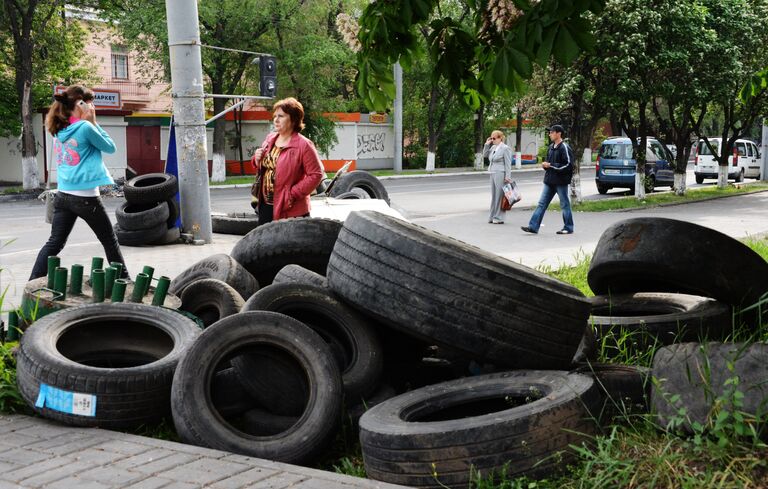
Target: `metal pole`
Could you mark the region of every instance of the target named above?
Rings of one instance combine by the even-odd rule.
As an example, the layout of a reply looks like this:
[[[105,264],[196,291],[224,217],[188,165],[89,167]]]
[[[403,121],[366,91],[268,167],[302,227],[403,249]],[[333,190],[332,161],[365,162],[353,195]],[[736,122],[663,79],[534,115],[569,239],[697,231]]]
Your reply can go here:
[[[402,91],[402,67],[398,61],[394,66],[394,78],[396,90],[394,104],[394,171],[398,173],[402,172],[403,136],[402,107],[403,98]]]
[[[200,47],[197,0],[166,0],[166,6],[174,119],[178,160],[178,170],[179,192],[183,232],[192,234],[195,241],[212,242],[212,232],[208,178],[203,80]]]

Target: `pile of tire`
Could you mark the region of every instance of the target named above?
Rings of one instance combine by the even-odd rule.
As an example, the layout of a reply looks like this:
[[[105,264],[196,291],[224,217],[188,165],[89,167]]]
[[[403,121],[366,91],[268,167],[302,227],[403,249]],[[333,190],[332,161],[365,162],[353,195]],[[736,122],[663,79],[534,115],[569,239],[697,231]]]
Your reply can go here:
[[[180,231],[176,224],[179,214],[179,207],[176,197],[178,190],[178,182],[176,176],[165,173],[151,173],[131,178],[124,186],[125,201],[115,211],[116,223],[113,227],[119,243],[124,246],[159,245],[176,243],[180,237]]]
[[[598,341],[618,349],[623,348],[617,341],[624,341],[625,345],[643,349],[683,342],[724,339],[733,333],[735,327],[755,328],[768,317],[763,306],[763,318],[757,305],[768,290],[768,264],[761,256],[739,241],[712,229],[688,222],[663,218],[632,218],[617,223],[607,228],[600,237],[591,261],[587,278],[590,287],[596,295],[592,300],[591,320],[596,329]]]
[[[201,318],[206,328],[178,366],[173,382],[172,413],[178,435],[187,443],[290,463],[309,464],[316,460],[338,434],[343,422],[359,428],[366,468],[371,478],[408,485],[466,487],[473,471],[488,474],[506,467],[510,475],[544,476],[565,467],[573,456],[572,446],[584,442],[598,430],[592,410],[600,406],[600,393],[592,376],[568,371],[581,350],[591,304],[577,289],[541,273],[409,223],[373,211],[353,212],[345,222],[308,218],[276,221],[253,229],[237,243],[229,255],[215,255],[197,263],[173,280],[170,291],[183,299],[181,308]]]

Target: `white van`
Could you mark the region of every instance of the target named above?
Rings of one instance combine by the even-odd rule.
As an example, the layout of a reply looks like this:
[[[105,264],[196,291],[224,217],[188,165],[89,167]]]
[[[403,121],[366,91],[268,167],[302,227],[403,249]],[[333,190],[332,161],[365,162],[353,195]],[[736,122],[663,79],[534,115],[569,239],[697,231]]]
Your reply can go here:
[[[734,143],[733,154],[728,157],[728,178],[733,179],[737,182],[742,182],[745,177],[760,179],[760,172],[761,158],[756,144],[750,140],[739,139]],[[696,151],[694,170],[696,182],[701,184],[705,178],[718,179],[718,163],[704,140],[699,140]],[[720,152],[721,138],[709,138],[710,143],[718,153]]]

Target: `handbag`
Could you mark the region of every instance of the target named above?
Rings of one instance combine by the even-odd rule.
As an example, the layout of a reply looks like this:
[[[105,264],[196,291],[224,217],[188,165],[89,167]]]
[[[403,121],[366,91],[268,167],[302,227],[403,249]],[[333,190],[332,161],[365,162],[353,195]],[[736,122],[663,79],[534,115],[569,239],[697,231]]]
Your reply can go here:
[[[504,193],[504,200],[506,200],[510,208],[516,203],[522,199],[521,193],[515,181],[503,184],[502,189]],[[502,208],[504,211],[504,207],[502,204]]]
[[[261,185],[261,173],[259,172],[256,177],[254,182],[251,187],[250,191],[251,197],[251,202],[250,204],[253,209],[256,209],[258,207],[260,187]]]
[[[505,195],[502,195],[500,201],[500,207],[502,211],[509,211],[512,207]]]

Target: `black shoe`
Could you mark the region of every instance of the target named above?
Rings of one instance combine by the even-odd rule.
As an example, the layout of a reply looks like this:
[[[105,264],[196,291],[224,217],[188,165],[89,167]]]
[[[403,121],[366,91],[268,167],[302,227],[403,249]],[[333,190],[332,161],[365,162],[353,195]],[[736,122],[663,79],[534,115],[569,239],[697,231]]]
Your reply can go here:
[[[521,229],[525,232],[535,234],[537,234],[537,231],[532,230],[530,227],[526,226],[522,226]]]
[[[560,230],[555,233],[559,235],[573,234],[572,233],[574,232],[569,230],[563,229]]]

